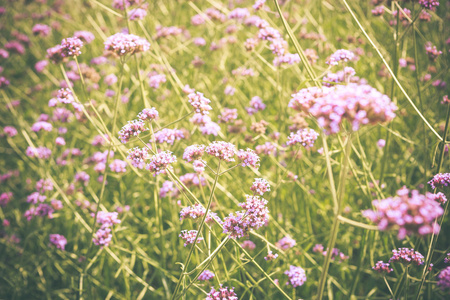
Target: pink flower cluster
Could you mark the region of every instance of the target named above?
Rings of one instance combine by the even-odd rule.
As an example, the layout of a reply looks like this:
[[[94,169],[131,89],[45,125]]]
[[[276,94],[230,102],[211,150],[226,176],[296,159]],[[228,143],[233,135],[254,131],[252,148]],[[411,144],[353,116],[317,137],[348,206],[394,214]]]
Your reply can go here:
[[[126,168],[127,164],[125,161],[117,159],[114,159],[109,165],[111,171],[117,173],[122,173],[126,172]]]
[[[185,242],[184,243],[184,247],[185,247],[189,244],[193,244],[196,238],[198,232],[196,231],[198,230],[192,230],[188,231],[183,229],[179,235]],[[197,243],[200,243],[203,239],[203,237],[198,237],[197,239]]]
[[[228,287],[223,287],[221,283],[219,290],[215,290],[215,287],[211,287],[211,291],[206,296],[205,300],[238,300],[237,294],[234,291],[234,287],[228,289]]]
[[[424,8],[432,10],[433,9],[438,6],[440,5],[439,1],[435,0],[419,0],[419,4]]]
[[[128,123],[122,127],[122,128],[119,132],[119,139],[120,139],[122,143],[127,143],[130,139],[131,137],[136,136],[137,136],[142,132],[148,131],[148,128],[145,127],[145,125],[144,121],[140,120],[131,120],[133,121],[128,121]]]
[[[431,61],[435,61],[439,55],[440,56],[442,53],[442,51],[438,51],[436,47],[431,44],[431,42],[427,42],[425,46],[425,49],[428,56]]]
[[[382,261],[378,261],[372,269],[380,273],[384,273],[388,274],[392,272],[393,272],[393,270],[390,266],[390,263],[385,263]]]
[[[149,154],[147,148],[140,148],[136,147],[128,150],[128,154],[127,159],[131,160],[131,164],[135,167],[141,169],[143,169],[145,165],[145,160],[149,159]]]
[[[0,195],[0,206],[1,206],[5,207],[11,200],[13,196],[13,193],[11,192],[5,192],[1,194]]]
[[[347,85],[338,85],[334,87],[323,87],[322,90],[315,88],[308,88],[300,91],[292,96],[289,107],[311,114],[316,118],[320,126],[324,128],[325,132],[329,134],[338,132],[343,121],[346,120],[350,123],[354,131],[358,130],[361,125],[370,124],[374,124],[391,121],[395,116],[396,105],[385,95],[368,85],[360,85],[351,83]]]
[[[61,53],[62,57],[75,57],[81,55],[81,48],[83,47],[83,43],[79,38],[75,37],[68,37],[70,38],[63,39],[61,43]]]
[[[422,195],[416,190],[411,191],[404,187],[396,192],[398,196],[380,200],[374,200],[372,203],[376,210],[367,210],[363,211],[363,215],[378,225],[379,230],[385,231],[391,229],[397,229],[398,233],[397,237],[402,240],[408,235],[414,234],[425,235],[439,232],[440,227],[434,222],[436,218],[442,215],[444,211],[437,201],[427,195]]]
[[[205,151],[205,146],[203,145],[192,145],[185,148],[183,156],[183,159],[189,162],[190,162],[201,159]]]
[[[276,254],[272,254],[274,253],[272,251],[268,251],[267,257],[266,255],[264,258],[266,261],[270,261],[276,259],[278,256],[277,252]]]
[[[63,250],[65,250],[65,247],[67,243],[67,239],[62,235],[58,234],[50,234],[49,237],[50,242],[56,246],[56,248]]]
[[[215,274],[209,270],[205,270],[199,275],[198,280],[202,281],[206,281],[211,279],[214,278]]]
[[[242,149],[237,152],[237,155],[240,161],[242,167],[245,167],[250,166],[255,168],[258,169],[260,165],[260,157],[256,153],[255,151],[248,148],[246,150],[242,150]]]
[[[442,270],[438,276],[438,279],[437,286],[441,288],[441,290],[450,290],[450,266]]]
[[[243,211],[239,211],[234,214],[230,212],[229,216],[225,217],[223,224],[223,232],[229,234],[230,238],[236,239],[237,238],[241,238],[247,235],[249,231],[260,228],[268,223],[269,217],[269,211],[267,205],[268,201],[258,196],[252,196],[246,195],[247,201],[244,203],[239,203],[239,206],[243,208]]]
[[[121,33],[117,33],[107,38],[108,39],[104,42],[105,50],[112,52],[120,56],[123,56],[129,54],[134,54],[147,51],[150,49],[150,43],[145,39],[138,36],[131,34]]]
[[[247,113],[250,115],[252,115],[259,111],[261,111],[265,109],[266,107],[261,98],[257,96],[254,96],[250,101],[250,107],[246,107]]]
[[[339,49],[334,53],[327,59],[326,63],[330,65],[338,65],[339,61],[347,62],[355,59],[355,54],[352,52],[348,50],[343,49]]]
[[[296,241],[289,236],[285,236],[276,243],[276,246],[281,249],[286,250],[295,246],[296,245]]]
[[[428,193],[427,195],[429,198],[434,200],[441,204],[445,204],[447,201],[447,199],[444,193],[440,192],[436,193],[438,194],[434,194]]]
[[[285,274],[289,277],[289,281],[285,284],[287,285],[291,285],[295,288],[301,286],[305,283],[307,279],[305,271],[303,268],[291,265],[290,266],[289,270],[285,271],[284,274]]]
[[[245,241],[241,243],[241,245],[244,249],[253,250],[257,247],[256,246],[255,243],[249,240],[245,240]]]
[[[312,129],[308,128],[298,130],[296,133],[291,132],[287,142],[285,143],[290,146],[297,144],[300,144],[307,149],[313,147],[315,142],[319,135],[317,132]]]
[[[444,189],[449,187],[450,183],[450,173],[439,173],[435,175],[428,183],[433,189],[438,189],[436,188]]]
[[[53,129],[53,128],[52,124],[44,121],[38,121],[32,125],[31,130],[35,132],[38,132],[42,130],[49,132]]]
[[[145,108],[137,115],[138,119],[142,120],[143,121],[147,120],[152,121],[158,119],[159,115],[159,112],[154,107],[152,108]]]
[[[235,145],[232,144],[227,142],[221,141],[214,141],[206,147],[205,152],[210,155],[222,160],[229,162],[235,161],[234,157],[236,154],[236,149]]]
[[[41,146],[36,148],[34,147],[29,146],[26,150],[26,155],[29,157],[37,157],[41,159],[49,159],[51,155],[51,150],[45,147]]]
[[[268,181],[262,178],[256,178],[251,187],[250,186],[250,190],[257,194],[261,195],[261,196],[265,193],[270,191],[270,185]]]
[[[111,228],[115,224],[119,224],[122,222],[118,218],[118,212],[109,212],[101,211],[97,213],[97,223],[101,224],[101,226],[94,235],[93,239],[93,243],[101,248],[109,246],[112,239]],[[91,215],[94,216],[94,214]]]
[[[180,220],[191,219],[196,220],[200,220],[204,215],[206,210],[202,205],[198,204],[194,204],[193,206],[189,206],[184,208],[180,211]],[[205,222],[209,224],[213,224],[215,219],[217,222],[221,223],[221,221],[219,217],[218,217],[216,213],[209,211],[207,217],[205,218]]]
[[[418,266],[423,265],[424,263],[424,256],[420,253],[414,250],[415,249],[404,248],[400,248],[397,250],[392,250],[393,256],[389,259],[389,263],[397,262],[405,265],[414,264]]]
[[[172,145],[177,140],[184,139],[185,137],[182,131],[177,129],[175,129],[163,128],[154,134],[155,140],[159,143],[166,143]]]
[[[177,160],[176,156],[171,153],[173,152],[168,151],[164,151],[154,155],[150,158],[150,162],[147,164],[146,169],[154,173],[153,177],[159,174],[164,174],[166,171],[166,169],[170,169],[173,167],[169,165],[171,164],[177,161]]]
[[[228,123],[232,121],[237,119],[238,115],[237,113],[237,109],[233,109],[225,108],[224,109],[221,115],[219,115],[219,122],[222,123]]]
[[[188,100],[189,102],[193,107],[196,114],[207,115],[212,108],[209,104],[211,101],[205,97],[204,97],[202,93],[198,92],[196,92],[188,95]]]

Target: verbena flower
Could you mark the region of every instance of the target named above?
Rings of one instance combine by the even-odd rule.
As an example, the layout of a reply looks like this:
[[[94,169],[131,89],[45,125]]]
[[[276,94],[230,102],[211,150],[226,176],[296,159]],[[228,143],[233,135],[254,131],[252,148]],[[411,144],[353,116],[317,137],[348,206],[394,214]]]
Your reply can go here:
[[[215,274],[209,270],[205,270],[199,275],[198,280],[202,281],[206,281],[211,279],[214,278]]]
[[[393,272],[393,270],[390,266],[390,263],[385,263],[382,261],[378,261],[372,269],[380,273],[383,273],[388,274],[392,272]]]
[[[440,192],[436,193],[438,194],[434,194],[428,193],[427,196],[428,197],[440,203],[441,204],[445,204],[447,201],[447,199],[444,193]]]
[[[157,108],[151,107],[153,108],[144,108],[137,116],[140,120],[144,121],[146,120],[151,121],[155,120],[159,118],[159,112],[155,109]]]
[[[450,184],[450,173],[438,173],[427,183],[434,189],[440,188],[441,189],[448,188]]]
[[[188,100],[194,109],[195,112],[204,115],[209,114],[209,111],[213,109],[212,108],[209,104],[211,101],[205,97],[204,97],[202,93],[198,92],[196,92],[188,95]]]
[[[438,6],[440,5],[439,1],[435,0],[419,0],[419,4],[424,8],[432,10],[433,9]]]
[[[187,147],[186,147],[183,154],[183,159],[189,162],[190,162],[201,159],[202,158],[205,151],[205,146],[203,145],[192,145]]]
[[[297,144],[301,144],[304,147],[308,149],[314,146],[314,143],[317,139],[319,135],[317,132],[312,129],[308,128],[298,130],[296,133],[291,132],[287,142],[286,144],[290,146]]]
[[[438,276],[438,281],[437,286],[441,288],[441,290],[450,290],[450,267],[446,267],[448,268],[443,269]]]
[[[75,37],[68,37],[70,38],[63,39],[61,43],[61,55],[64,57],[75,57],[81,55],[81,48],[83,47],[83,43],[79,38]]]
[[[154,134],[155,140],[159,143],[166,143],[172,145],[177,140],[184,139],[185,137],[182,131],[177,129],[174,129],[164,128]]]
[[[219,290],[217,290],[213,287],[211,287],[211,291],[207,294],[205,300],[238,300],[237,294],[234,291],[234,287],[228,289],[228,287],[223,287],[221,283]]]
[[[56,248],[63,250],[65,250],[65,245],[66,247],[67,242],[66,238],[62,235],[58,234],[50,234],[49,238],[50,242],[56,246]]]
[[[405,187],[397,191],[398,196],[380,200],[374,200],[372,203],[377,211],[369,210],[363,211],[363,215],[378,225],[379,230],[385,231],[392,229],[398,230],[397,238],[403,239],[408,235],[414,234],[423,235],[434,233],[439,233],[440,226],[434,222],[436,218],[443,214],[443,210],[439,203],[435,201],[427,195],[422,195],[416,190],[410,191]]]
[[[273,252],[272,251],[268,251],[267,257],[266,255],[264,258],[266,261],[270,261],[276,259],[278,256],[278,254],[273,254]]]
[[[125,161],[117,159],[114,159],[109,165],[111,171],[114,172],[118,173],[122,173],[126,172],[126,168],[127,164]]]
[[[131,160],[131,164],[135,167],[140,168],[138,169],[143,169],[145,165],[145,162],[150,156],[146,147],[142,148],[135,147],[135,148],[128,150],[128,154],[127,159]]]
[[[150,43],[145,39],[135,35],[131,34],[117,33],[112,36],[108,37],[104,44],[105,46],[105,50],[110,51],[120,56],[123,56],[129,54],[134,54],[147,51],[150,49]]]
[[[224,109],[219,117],[219,122],[224,123],[228,123],[232,121],[237,119],[238,115],[237,113],[237,109],[233,109],[225,108]]]
[[[257,169],[259,168],[260,164],[260,159],[259,157],[254,150],[247,148],[246,150],[242,150],[242,149],[237,152],[237,155],[240,161],[242,167],[252,166],[253,167]]]
[[[289,236],[285,236],[276,243],[276,246],[281,249],[286,250],[295,246],[296,245],[296,241]]]
[[[198,231],[196,230],[190,230],[188,231],[183,229],[179,235],[185,242],[184,243],[184,247],[185,247],[190,244],[193,244],[197,235]],[[200,243],[203,239],[203,237],[198,237],[197,239],[197,243]]]
[[[343,49],[339,49],[334,53],[327,59],[326,63],[330,65],[338,65],[339,60],[340,61],[347,62],[355,59],[355,54],[352,52],[348,50]]]
[[[133,121],[128,121],[128,123],[122,127],[122,128],[119,132],[119,138],[122,143],[127,143],[130,139],[131,137],[136,136],[137,136],[142,132],[148,131],[148,128],[145,127],[145,125],[144,121],[140,120],[131,120]]]
[[[176,156],[171,153],[173,152],[168,151],[164,151],[154,155],[150,158],[150,162],[147,164],[146,169],[154,173],[154,177],[155,176],[159,174],[164,174],[166,171],[166,169],[172,169],[172,168],[171,164],[177,161],[177,160]]]
[[[222,160],[229,162],[235,161],[234,157],[236,154],[236,147],[232,144],[227,142],[221,141],[214,141],[206,147],[205,152],[210,155]]]
[[[250,186],[250,190],[262,196],[265,193],[269,191],[270,191],[270,185],[268,181],[262,178],[256,178],[251,187]]]
[[[419,252],[414,250],[415,249],[404,248],[400,248],[397,250],[392,250],[393,255],[390,259],[388,263],[397,262],[401,263],[405,265],[414,264],[418,266],[423,265],[424,263],[424,256],[420,253]]]
[[[289,269],[283,273],[285,274],[289,277],[289,281],[285,284],[287,285],[291,285],[295,288],[301,286],[305,283],[307,279],[306,274],[303,268],[291,265]]]
[[[245,240],[245,241],[241,243],[241,245],[244,249],[253,250],[257,247],[256,246],[255,243],[249,240]]]

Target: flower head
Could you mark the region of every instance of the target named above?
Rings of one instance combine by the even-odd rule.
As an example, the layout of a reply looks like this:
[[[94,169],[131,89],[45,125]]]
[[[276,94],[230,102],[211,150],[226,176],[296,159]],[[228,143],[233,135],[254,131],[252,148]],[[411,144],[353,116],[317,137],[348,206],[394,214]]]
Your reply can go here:
[[[104,43],[105,47],[105,50],[110,51],[120,56],[123,56],[129,54],[133,54],[150,50],[150,43],[145,39],[135,35],[131,34],[117,33],[112,36],[108,37]]]
[[[258,155],[254,150],[247,148],[246,150],[242,150],[242,149],[237,152],[238,157],[241,162],[242,167],[252,166],[253,167],[257,169],[259,168],[260,163],[260,159]]]
[[[154,107],[152,108],[145,108],[139,113],[137,117],[139,119],[143,121],[147,120],[152,121],[158,119],[159,115],[159,113]]]
[[[194,107],[195,112],[204,115],[209,114],[209,111],[213,109],[212,108],[209,104],[211,101],[205,97],[204,97],[202,93],[198,92],[196,92],[188,95],[188,99],[189,103]]]
[[[79,38],[75,37],[68,37],[70,38],[63,39],[61,43],[61,55],[64,57],[75,57],[80,55],[81,53],[81,47],[83,47],[83,43]]]
[[[378,261],[372,269],[380,273],[385,273],[387,274],[393,271],[394,270],[390,267],[390,263],[385,263],[382,261]]]
[[[167,171],[165,170],[173,168],[169,165],[171,164],[177,161],[177,160],[176,156],[171,153],[173,152],[168,151],[164,151],[154,155],[150,158],[150,162],[147,164],[146,169],[149,170],[154,173],[154,176],[159,174],[163,174]]]
[[[439,173],[435,175],[428,183],[433,189],[437,189],[438,188],[442,189],[446,188],[450,186],[450,173]]]
[[[128,123],[124,126],[122,128],[119,132],[119,139],[120,139],[122,143],[127,143],[130,139],[130,138],[134,136],[138,136],[141,132],[145,132],[149,129],[145,127],[145,125],[144,121],[140,120],[131,120],[133,121],[128,121]]]
[[[297,143],[300,144],[307,149],[313,147],[316,140],[319,134],[315,131],[309,128],[299,129],[296,133],[291,132],[291,133],[286,144],[290,146],[297,144]]]
[[[285,284],[287,285],[291,284],[294,288],[300,286],[301,286],[306,282],[307,278],[306,279],[306,274],[303,268],[291,265],[289,269],[283,273],[285,274],[289,277],[289,281]]]
[[[207,300],[238,300],[238,298],[235,292],[233,287],[229,289],[227,288],[229,287],[223,287],[221,283],[219,290],[217,290],[213,287],[211,287],[211,291],[206,295],[208,296],[204,299]]]
[[[233,144],[222,141],[214,141],[206,147],[205,152],[210,155],[216,157],[221,160],[226,160],[224,161],[230,162],[235,161],[234,157],[236,153],[236,148]]]
[[[413,249],[404,248],[400,248],[397,250],[392,250],[393,255],[390,259],[388,263],[397,262],[407,265],[412,264],[419,266],[424,264],[424,258],[422,254],[417,251]]]
[[[65,245],[67,244],[67,240],[66,239],[63,235],[57,234],[50,234],[49,238],[51,243],[55,245],[57,249],[65,250]]]
[[[250,190],[262,196],[265,193],[269,191],[270,191],[270,185],[268,181],[262,178],[256,178],[251,187]]]
[[[192,230],[188,231],[183,229],[179,235],[185,242],[184,245],[185,248],[188,244],[193,244],[196,238],[198,232],[196,231],[198,230]],[[203,240],[203,237],[198,237],[196,242],[199,243]]]

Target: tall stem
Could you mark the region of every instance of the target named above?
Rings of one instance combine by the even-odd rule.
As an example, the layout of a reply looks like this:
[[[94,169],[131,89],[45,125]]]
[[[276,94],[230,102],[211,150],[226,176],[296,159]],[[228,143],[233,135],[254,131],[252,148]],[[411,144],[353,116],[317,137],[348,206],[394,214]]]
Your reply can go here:
[[[175,297],[177,293],[183,278],[188,267],[192,256],[193,251],[195,248],[195,246],[202,229],[209,211],[212,201],[215,189],[218,181],[221,162],[221,160],[219,160],[218,167],[216,173],[214,182],[211,191],[207,206],[204,214],[198,229],[196,236],[189,253],[185,263],[183,267],[183,269],[171,299],[175,299]]]
[[[318,289],[317,298],[318,300],[322,299],[324,293],[325,285],[330,263],[331,263],[332,249],[334,248],[336,241],[340,222],[339,220],[339,216],[342,210],[342,206],[345,190],[345,185],[351,150],[351,133],[347,137],[346,145],[344,155],[344,159],[340,175],[340,180],[338,190],[338,198],[337,207],[334,208],[335,213],[331,232],[330,233],[328,246],[327,255],[324,262],[321,276]]]

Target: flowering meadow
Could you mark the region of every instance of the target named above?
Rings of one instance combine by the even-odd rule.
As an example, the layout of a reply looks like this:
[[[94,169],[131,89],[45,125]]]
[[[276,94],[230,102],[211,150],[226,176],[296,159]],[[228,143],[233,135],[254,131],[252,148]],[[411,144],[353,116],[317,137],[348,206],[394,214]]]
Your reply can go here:
[[[0,0],[0,299],[195,299],[218,300],[259,299],[450,299],[450,245],[448,207],[450,191],[448,71],[450,42],[450,1],[432,0],[68,0]]]

